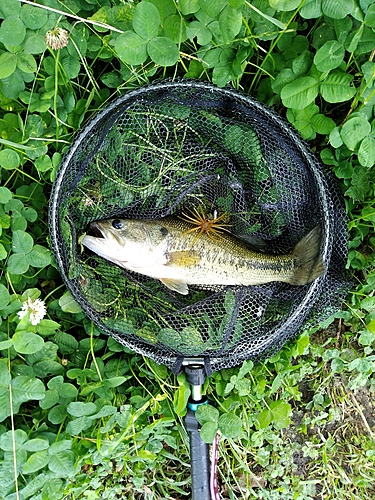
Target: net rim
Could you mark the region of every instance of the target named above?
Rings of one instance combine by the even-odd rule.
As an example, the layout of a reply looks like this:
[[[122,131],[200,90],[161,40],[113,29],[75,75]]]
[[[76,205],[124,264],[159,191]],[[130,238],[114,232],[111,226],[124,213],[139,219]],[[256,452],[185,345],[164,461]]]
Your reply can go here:
[[[162,90],[171,90],[183,87],[192,89],[197,92],[201,90],[208,91],[239,100],[256,113],[267,116],[273,124],[282,130],[283,138],[287,138],[292,141],[304,158],[306,164],[317,186],[323,214],[328,214],[321,222],[323,226],[323,234],[321,246],[322,257],[328,268],[332,251],[330,239],[334,226],[330,209],[330,198],[325,186],[323,173],[317,168],[320,163],[312,153],[309,147],[298,134],[282,117],[269,107],[246,94],[232,88],[220,88],[208,82],[193,80],[162,80],[131,90],[120,96],[90,118],[76,136],[64,156],[56,175],[51,194],[49,209],[49,217],[50,239],[57,266],[65,284],[76,300],[77,296],[71,281],[64,271],[63,257],[59,247],[59,215],[56,210],[63,186],[66,173],[74,156],[82,141],[95,130],[95,126],[113,112],[123,112],[127,108],[126,103],[133,104],[135,100],[142,100],[143,96],[150,92],[156,92]],[[286,329],[294,323],[308,304],[310,310],[312,297],[316,296],[324,281],[324,274],[308,285],[304,298],[297,306],[292,314],[288,316],[269,338],[259,343],[259,351],[267,351],[273,347]],[[97,322],[98,327],[118,340],[120,338],[122,343],[134,351],[152,357],[142,346],[143,342],[129,342],[125,334],[120,333]],[[170,365],[171,353],[164,354],[160,348],[153,346],[153,350],[157,351],[158,357],[165,364]],[[211,355],[210,359],[212,364],[220,362],[229,354],[225,353],[219,356]],[[95,320],[86,308],[82,307],[84,313],[89,316],[91,320]],[[82,306],[82,300],[77,300]]]

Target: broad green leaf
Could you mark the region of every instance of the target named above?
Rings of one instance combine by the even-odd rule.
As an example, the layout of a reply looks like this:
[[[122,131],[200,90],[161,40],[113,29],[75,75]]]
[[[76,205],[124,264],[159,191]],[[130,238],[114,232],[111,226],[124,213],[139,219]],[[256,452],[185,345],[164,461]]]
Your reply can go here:
[[[62,479],[58,478],[49,478],[45,483],[42,489],[42,497],[41,495],[42,500],[61,500],[64,496],[64,492],[63,483]],[[48,478],[46,475],[44,477]]]
[[[32,354],[42,349],[44,341],[40,336],[34,333],[22,330],[15,333],[12,338],[14,345],[15,350],[19,353],[24,354]]]
[[[0,358],[0,395],[4,390],[4,388],[7,388],[11,381],[11,377],[8,366],[8,360],[4,358]]]
[[[325,43],[316,53],[314,58],[314,62],[318,70],[322,72],[327,72],[338,67],[343,60],[345,52],[344,46],[335,40],[330,40]]]
[[[17,0],[1,0],[0,5],[0,15],[1,13],[3,18],[4,18],[8,16],[14,15],[19,13],[21,7],[21,3]]]
[[[148,2],[141,2],[137,4],[135,9],[133,18],[132,23],[135,33],[139,35],[142,39],[146,40],[150,40],[158,35],[159,28],[160,24],[160,15],[158,10],[152,3]]]
[[[242,24],[242,13],[240,9],[234,9],[228,5],[220,12],[219,18],[219,24],[222,36],[224,43],[231,43],[236,36],[239,32],[241,28]]]
[[[235,77],[232,70],[232,65],[227,63],[219,63],[214,67],[212,75],[212,79],[213,83],[220,87],[224,87],[229,82],[233,79],[235,78]]]
[[[0,350],[3,350],[8,349],[13,346],[13,342],[10,338],[9,340],[6,340],[0,341]]]
[[[147,52],[146,48],[147,44],[147,40],[143,39],[139,35],[132,31],[126,31],[126,32],[118,36],[115,41],[115,49],[118,55],[123,62],[132,65],[137,65],[142,64],[146,61],[147,57]]]
[[[52,455],[58,454],[62,451],[71,450],[73,442],[69,439],[64,439],[62,440],[53,442],[49,448],[49,454]]]
[[[0,42],[7,46],[17,46],[23,43],[26,33],[26,28],[19,16],[7,16],[2,22],[0,29]]]
[[[364,19],[366,25],[371,28],[375,28],[375,4],[374,4],[369,5],[369,6]]]
[[[68,404],[67,410],[69,414],[75,417],[78,417],[90,415],[96,412],[97,412],[98,408],[97,407],[94,403],[90,402],[85,403],[83,402],[72,402]]]
[[[6,259],[7,255],[8,255],[6,250],[2,243],[0,243],[0,260],[2,260]]]
[[[370,334],[375,334],[375,319],[372,319],[367,325],[367,329],[372,333]]]
[[[82,311],[81,307],[79,305],[75,300],[70,293],[71,292],[66,292],[59,300],[59,304],[62,310],[69,313],[76,314]]]
[[[341,1],[333,0],[322,0],[321,3],[322,12],[327,16],[333,19],[343,19],[351,13],[354,8],[354,0],[339,0]]]
[[[212,422],[217,423],[219,419],[219,412],[216,408],[211,405],[207,404],[204,404],[199,406],[195,414],[197,419],[199,423],[203,424],[207,422]]]
[[[368,61],[363,64],[362,63],[361,69],[363,73],[366,83],[370,83],[374,77],[375,75],[375,62],[371,61]]]
[[[43,399],[45,392],[45,388],[43,383],[41,380],[27,376],[18,376],[13,379],[12,383],[12,387],[13,405],[18,407],[13,411],[18,411],[19,405],[23,402],[31,400],[38,400]]]
[[[367,135],[362,141],[358,151],[358,159],[361,164],[362,165],[369,168],[375,164],[375,139]]]
[[[12,213],[11,226],[12,231],[20,230],[21,231],[25,231],[27,228],[27,222],[26,218],[22,216],[19,212]]]
[[[38,333],[44,336],[49,335],[53,333],[60,328],[60,324],[52,320],[48,319],[42,319],[36,326],[37,333]]]
[[[33,452],[40,451],[48,449],[49,445],[49,444],[48,440],[40,438],[35,438],[27,441],[23,444],[22,448],[26,450],[26,451]]]
[[[73,352],[77,350],[79,345],[76,339],[70,334],[68,334],[64,332],[58,332],[54,337],[54,341],[59,347],[60,352],[64,355],[68,355],[73,353]]]
[[[61,451],[52,455],[48,464],[49,469],[53,472],[59,477],[63,478],[72,477],[76,474],[75,460],[75,456],[73,452],[66,450]]]
[[[112,377],[105,380],[105,385],[108,387],[117,387],[121,385],[126,381],[126,377],[122,376],[118,376],[116,377]]]
[[[179,2],[179,6],[181,10],[181,13],[184,15],[192,14],[198,12],[200,9],[199,0],[180,0]]]
[[[59,394],[60,398],[64,400],[65,401],[71,399],[69,400],[73,400],[77,397],[78,391],[78,390],[73,384],[67,383],[63,383],[58,389]]]
[[[269,0],[269,3],[271,7],[278,11],[291,11],[297,8],[300,4],[300,0]]]
[[[28,438],[27,434],[24,430],[20,429],[15,429],[14,432],[10,430],[2,433],[0,440],[0,447],[3,451],[14,452],[12,451],[23,449],[24,445]]]
[[[334,27],[336,35],[337,40],[340,44],[344,44],[346,40],[348,35],[351,31],[352,29],[353,23],[352,19],[348,16],[342,19],[335,19],[334,22]]]
[[[30,5],[22,5],[20,16],[22,20],[26,27],[32,30],[36,30],[44,26],[48,19],[48,13],[44,8],[34,7]]]
[[[207,45],[211,41],[212,37],[212,33],[204,24],[199,21],[195,20],[188,24],[186,30],[186,34],[189,39],[192,40],[197,36],[197,41],[199,45]]]
[[[33,73],[37,71],[37,64],[35,59],[32,54],[19,53],[17,57],[17,65],[22,72],[25,73]]]
[[[267,427],[272,423],[279,429],[283,428],[289,425],[290,420],[291,408],[290,404],[282,401],[275,401],[269,404],[269,408],[265,409],[259,413],[257,419],[259,427],[263,429]]]
[[[113,406],[109,405],[104,405],[100,410],[98,413],[94,414],[89,416],[90,419],[96,419],[106,417],[114,414],[117,412],[117,408]]]
[[[363,201],[368,193],[370,186],[369,169],[360,165],[356,165],[356,166],[353,170],[353,175],[351,180],[352,186],[346,191],[346,195],[351,197],[356,201]],[[359,256],[360,258],[364,259],[364,256],[358,252],[357,260]],[[364,264],[363,262],[360,268],[361,270]]]
[[[148,0],[158,9],[160,16],[160,20],[163,25],[164,21],[170,16],[175,14],[176,12],[176,7],[174,1],[175,0]]]
[[[202,426],[200,430],[200,436],[202,440],[206,443],[211,444],[215,438],[218,430],[218,423],[216,422],[205,422]]]
[[[0,203],[5,204],[9,202],[12,198],[12,193],[8,188],[4,186],[0,186]]]
[[[164,66],[172,66],[178,62],[179,56],[179,51],[177,46],[173,41],[166,37],[156,37],[151,40],[147,45],[147,51],[151,59],[157,64]]]
[[[47,450],[42,450],[44,451],[39,451],[34,453],[29,457],[27,461],[23,467],[22,472],[27,475],[27,474],[31,474],[39,470],[44,468],[48,463],[50,459],[50,457]]]
[[[287,110],[287,118],[299,132],[303,138],[307,140],[315,138],[316,133],[312,124],[312,119],[314,115],[318,113],[319,109],[313,102],[305,108],[300,110],[290,109]]]
[[[230,5],[232,7],[237,9],[238,8],[242,6],[245,1],[246,0],[228,0],[228,5]]]
[[[27,37],[24,43],[24,53],[27,54],[42,54],[46,49],[46,45],[45,40],[43,36],[39,34],[32,33],[31,35]]]
[[[0,284],[0,310],[5,308],[9,303],[10,299],[10,295],[7,288],[2,284]]]
[[[280,94],[282,88],[289,83],[290,83],[294,81],[296,76],[291,68],[285,68],[281,70],[281,71],[271,83],[272,90],[277,94]]]
[[[27,220],[31,222],[35,222],[37,220],[38,216],[38,212],[34,209],[30,207],[25,207],[21,212],[21,213]]]
[[[52,424],[57,425],[63,422],[67,416],[66,406],[64,405],[59,405],[52,407],[48,414],[48,419]]]
[[[5,169],[8,170],[16,169],[20,164],[20,158],[17,152],[11,149],[6,148],[0,151],[0,166]]]
[[[0,56],[0,79],[3,79],[8,77],[13,74],[16,68],[17,64],[17,55],[9,52],[3,52]]]
[[[64,373],[64,368],[61,363],[52,359],[45,359],[41,361],[34,364],[33,367],[36,376],[42,378],[52,375],[58,375]]]
[[[1,80],[1,91],[4,96],[11,99],[16,99],[21,91],[25,90],[25,83],[22,77],[22,72],[17,67],[16,70],[8,77]],[[15,166],[11,168],[16,168]],[[0,164],[1,166],[1,161]]]
[[[319,17],[322,15],[321,6],[321,0],[306,0],[303,4],[301,9],[300,12],[301,17],[305,19],[314,19]]]
[[[177,415],[181,416],[185,415],[187,403],[191,393],[191,389],[190,386],[186,380],[185,374],[180,374],[177,378],[179,385],[178,389],[174,393],[174,399],[173,404],[174,410]]]
[[[40,297],[41,293],[41,291],[37,288],[30,288],[25,290],[21,297],[22,301],[26,301],[29,298],[33,300],[34,300]]]
[[[47,266],[51,263],[51,254],[50,250],[40,245],[36,244],[32,248],[30,252],[26,256],[27,262],[32,266],[38,268],[43,268]]]
[[[70,55],[67,55],[61,58],[61,64],[65,70],[69,78],[72,79],[76,78],[78,75],[80,70],[81,64],[79,59]]]
[[[297,109],[302,109],[314,101],[318,94],[319,87],[317,82],[314,77],[307,76],[303,76],[288,84],[283,87],[281,91],[281,96],[284,106],[292,108]]]
[[[245,360],[239,369],[238,374],[238,379],[240,379],[244,377],[249,373],[251,372],[254,366],[254,365],[253,361],[249,360]]]
[[[290,422],[290,416],[292,412],[291,404],[281,401],[277,401],[270,404],[271,409],[273,416],[273,421],[277,428],[281,429],[287,427]]]
[[[198,0],[198,2],[203,12],[208,16],[212,18],[216,18],[222,10],[227,4],[227,0]]]
[[[18,450],[24,446],[24,444],[27,440],[27,434],[24,430],[20,429],[15,429],[14,432],[10,431],[5,432],[1,435],[0,442],[0,448],[4,451],[9,451]]]
[[[362,308],[368,312],[372,312],[375,311],[375,297],[369,296],[362,300],[361,301],[361,308]],[[375,215],[372,211],[372,219],[374,219],[375,221]]]
[[[90,418],[86,416],[82,416],[69,421],[66,427],[66,433],[69,434],[73,436],[79,435],[82,431],[86,430],[93,426],[93,419]]]
[[[56,376],[49,380],[47,384],[47,387],[52,390],[58,390],[61,386],[63,384],[64,378],[61,376]]]
[[[26,255],[22,253],[15,253],[10,255],[7,263],[7,267],[10,274],[21,275],[25,273],[26,273],[29,268],[29,264],[26,260]]]
[[[45,394],[45,397],[39,402],[39,406],[43,409],[49,409],[51,408],[58,403],[60,398],[57,390],[47,390]]]
[[[314,129],[317,133],[324,135],[328,135],[335,127],[335,123],[332,118],[327,117],[322,114],[318,113],[312,117],[311,122]]]
[[[352,75],[338,71],[334,71],[329,73],[325,80],[321,82],[320,87],[320,93],[325,100],[330,103],[344,102],[352,98],[355,94],[356,90],[351,84],[353,77]]]
[[[367,119],[361,116],[357,116],[351,118],[343,124],[340,135],[343,141],[349,150],[354,150],[364,138],[370,134],[371,130],[371,126]]]
[[[375,331],[371,331],[370,329],[364,329],[361,333],[358,339],[359,344],[363,345],[364,346],[368,346],[372,345],[375,340]],[[373,320],[374,325],[373,325],[375,328],[375,320]]]
[[[228,438],[235,438],[239,436],[242,432],[242,423],[241,418],[233,413],[224,413],[219,417],[218,424],[219,429],[222,433],[222,434]]]
[[[313,55],[309,50],[305,50],[298,56],[293,59],[292,66],[293,72],[295,76],[300,76],[304,75],[308,73],[313,61]]]
[[[188,38],[186,32],[186,24],[179,15],[171,15],[166,18],[164,25],[164,35],[171,40],[177,44],[184,42]]]
[[[358,45],[361,40],[365,28],[364,24],[361,24],[357,30],[352,32],[348,37],[347,42],[345,45],[346,46],[346,50],[351,53],[355,51],[357,49]]]
[[[26,254],[26,253],[30,252],[33,246],[33,240],[32,236],[28,233],[24,231],[18,230],[14,230],[12,238],[12,251],[16,253],[22,253]]]

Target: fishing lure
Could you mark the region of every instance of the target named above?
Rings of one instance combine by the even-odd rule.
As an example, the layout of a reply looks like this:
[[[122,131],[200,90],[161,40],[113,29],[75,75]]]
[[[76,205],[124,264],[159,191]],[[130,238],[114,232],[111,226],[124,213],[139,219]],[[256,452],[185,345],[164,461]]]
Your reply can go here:
[[[220,233],[223,231],[230,233],[230,232],[227,228],[232,225],[225,223],[228,219],[228,214],[225,212],[218,216],[216,210],[215,210],[212,218],[205,214],[203,206],[197,208],[189,209],[189,214],[183,213],[179,218],[195,226],[183,232],[184,234],[196,231],[197,233],[192,244],[204,233],[209,237],[214,240],[220,239],[221,237]]]

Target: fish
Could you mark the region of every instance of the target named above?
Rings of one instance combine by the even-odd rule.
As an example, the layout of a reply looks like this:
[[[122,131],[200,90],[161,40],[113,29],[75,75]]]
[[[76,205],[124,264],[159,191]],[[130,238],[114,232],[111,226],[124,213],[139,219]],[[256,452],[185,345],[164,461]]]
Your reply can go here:
[[[283,282],[293,285],[300,286],[310,283],[324,273],[325,265],[320,255],[321,225],[317,226],[301,239],[290,253],[280,255],[268,254],[254,250],[244,241],[229,233],[222,233],[216,239],[204,233],[197,238],[189,222],[176,217],[171,216],[153,220],[143,220],[114,218],[92,222],[87,232],[79,239],[83,246],[105,259],[125,269],[159,280],[168,288],[183,295],[189,294],[189,285],[202,285],[206,287],[229,286],[251,286],[265,284],[271,282]]]

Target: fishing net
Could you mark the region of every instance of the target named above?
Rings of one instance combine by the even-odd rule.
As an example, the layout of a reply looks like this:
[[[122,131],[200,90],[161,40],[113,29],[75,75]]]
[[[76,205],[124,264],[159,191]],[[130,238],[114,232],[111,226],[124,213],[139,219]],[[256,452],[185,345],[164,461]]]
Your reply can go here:
[[[332,178],[300,138],[277,114],[248,96],[229,89],[219,89],[205,82],[187,81],[164,81],[126,93],[94,117],[76,138],[63,161],[54,184],[50,205],[51,240],[58,265],[68,288],[90,318],[98,327],[129,348],[167,366],[177,372],[184,358],[204,358],[208,373],[237,365],[246,359],[260,360],[270,356],[299,331],[327,318],[338,309],[350,285],[345,268],[347,253],[347,221],[339,192]],[[156,219],[172,215],[177,217],[199,207],[207,214],[224,214],[233,234],[271,254],[287,254],[318,223],[322,229],[321,254],[326,266],[326,273],[309,284],[299,287],[277,282],[254,286],[208,287],[189,285],[190,293],[184,296],[169,290],[160,281],[122,269],[81,246],[81,238],[93,221],[109,218]]]

